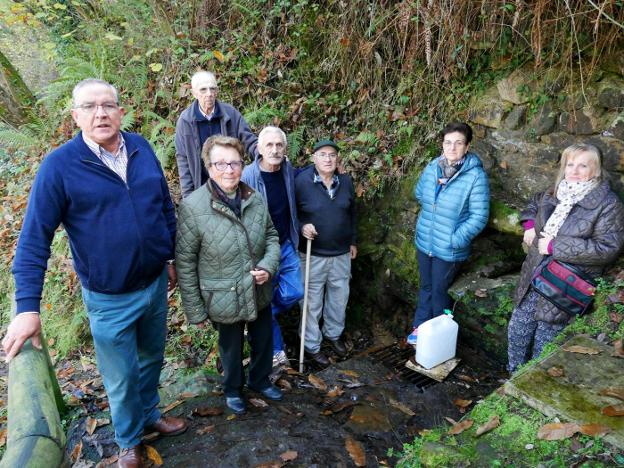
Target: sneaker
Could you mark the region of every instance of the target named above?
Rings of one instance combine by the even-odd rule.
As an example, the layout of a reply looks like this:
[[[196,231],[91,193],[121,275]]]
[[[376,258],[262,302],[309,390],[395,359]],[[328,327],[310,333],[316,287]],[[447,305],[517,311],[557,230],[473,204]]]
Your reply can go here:
[[[289,360],[284,350],[283,350],[276,352],[273,356],[273,361],[272,366],[274,367],[285,366],[289,366]]]
[[[414,327],[412,332],[408,335],[407,339],[407,343],[410,345],[416,345],[417,343],[417,338],[418,328],[416,327]]]

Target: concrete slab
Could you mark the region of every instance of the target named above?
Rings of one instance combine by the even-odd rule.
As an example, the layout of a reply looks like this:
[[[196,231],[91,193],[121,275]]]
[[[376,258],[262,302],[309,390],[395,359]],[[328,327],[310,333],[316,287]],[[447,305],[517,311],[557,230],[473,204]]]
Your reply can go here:
[[[522,370],[503,386],[506,393],[521,399],[528,405],[550,417],[557,417],[565,421],[581,423],[596,423],[608,426],[612,431],[603,438],[620,449],[624,449],[624,417],[609,417],[601,414],[601,409],[607,406],[623,403],[618,399],[600,395],[600,391],[609,387],[624,388],[624,359],[611,356],[614,347],[602,344],[595,340],[585,336],[576,336],[546,358]],[[571,346],[579,346],[599,351],[599,354],[587,354],[564,351]],[[555,371],[547,372],[554,367],[564,371]]]

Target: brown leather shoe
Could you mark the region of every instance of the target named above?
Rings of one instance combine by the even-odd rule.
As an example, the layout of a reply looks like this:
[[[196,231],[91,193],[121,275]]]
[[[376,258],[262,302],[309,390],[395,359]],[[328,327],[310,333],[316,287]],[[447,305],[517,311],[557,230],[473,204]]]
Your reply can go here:
[[[144,466],[143,461],[143,448],[141,444],[132,447],[127,449],[120,449],[118,460],[118,468],[141,468]]]
[[[156,422],[151,425],[144,428],[144,433],[157,432],[163,436],[173,436],[178,435],[186,431],[187,427],[187,423],[184,419],[173,417],[163,417],[165,416],[159,418]]]

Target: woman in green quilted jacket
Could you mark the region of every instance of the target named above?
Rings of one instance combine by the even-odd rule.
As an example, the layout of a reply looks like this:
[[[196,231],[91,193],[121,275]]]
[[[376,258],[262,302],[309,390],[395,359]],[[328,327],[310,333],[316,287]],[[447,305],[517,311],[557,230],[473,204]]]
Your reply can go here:
[[[224,368],[223,387],[227,406],[237,414],[245,413],[246,407],[242,392],[245,383],[242,363],[245,325],[247,326],[251,355],[247,387],[271,400],[282,400],[282,392],[270,383],[269,377],[272,367],[272,318],[270,304],[272,293],[271,278],[279,266],[280,250],[278,235],[273,225],[266,205],[260,195],[240,181],[243,165],[243,147],[238,139],[216,135],[206,141],[202,150],[202,158],[207,169],[208,181],[181,202],[179,212],[176,251],[176,266],[184,311],[190,323],[203,328],[209,319],[218,331],[219,352]]]

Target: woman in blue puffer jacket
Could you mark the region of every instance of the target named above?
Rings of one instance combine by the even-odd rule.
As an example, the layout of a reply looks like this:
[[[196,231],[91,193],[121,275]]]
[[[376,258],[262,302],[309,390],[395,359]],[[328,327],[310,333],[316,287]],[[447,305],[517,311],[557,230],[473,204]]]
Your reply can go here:
[[[448,294],[448,289],[455,277],[462,262],[468,258],[472,241],[486,225],[489,214],[489,189],[488,180],[479,157],[474,153],[468,151],[472,137],[472,128],[464,123],[453,122],[448,124],[442,131],[442,154],[429,164],[424,170],[415,188],[415,197],[422,206],[416,226],[415,242],[417,249],[420,280],[420,287],[418,303],[415,313],[412,333],[407,337],[408,344],[417,344],[417,329],[420,324],[443,313],[444,309],[451,308],[452,301]]]

